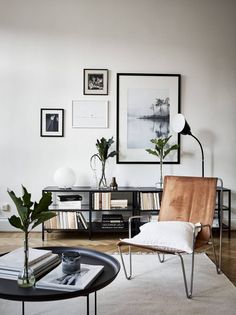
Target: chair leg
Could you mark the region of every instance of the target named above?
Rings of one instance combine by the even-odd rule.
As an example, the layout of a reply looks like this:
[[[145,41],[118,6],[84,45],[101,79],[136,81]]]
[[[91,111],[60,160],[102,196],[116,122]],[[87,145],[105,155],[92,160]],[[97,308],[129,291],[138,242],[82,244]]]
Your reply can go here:
[[[192,298],[193,286],[193,282],[194,266],[194,251],[192,254],[192,264],[191,268],[190,285],[190,289],[189,291],[186,277],[186,275],[184,261],[182,255],[179,253],[177,253],[181,261],[182,270],[183,274],[184,282],[185,287],[186,297],[190,299]]]
[[[126,280],[130,280],[132,276],[132,259],[131,248],[129,245],[129,275],[128,275],[125,265],[123,257],[123,252],[122,254],[121,248],[122,247],[118,246],[119,253],[121,258],[122,265],[124,270],[125,276],[128,279]]]
[[[165,254],[162,254],[162,259],[160,253],[156,253],[158,254],[159,262],[162,263],[165,261]]]
[[[219,258],[219,260],[217,257],[215,248],[214,239],[212,233],[212,229],[210,229],[210,238],[213,251],[214,257],[216,268],[217,273],[220,274],[221,272],[221,259],[222,253],[221,242],[221,238],[220,241]]]

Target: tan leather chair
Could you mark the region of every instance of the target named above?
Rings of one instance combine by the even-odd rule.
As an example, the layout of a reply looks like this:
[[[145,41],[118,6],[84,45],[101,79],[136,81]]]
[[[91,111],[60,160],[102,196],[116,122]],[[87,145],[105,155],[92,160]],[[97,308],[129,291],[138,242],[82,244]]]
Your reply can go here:
[[[159,216],[159,222],[166,222],[168,227],[168,221],[175,221],[190,222],[194,224],[200,223],[200,227],[197,225],[193,227],[192,234],[192,266],[190,280],[190,289],[188,289],[183,256],[186,252],[181,249],[166,246],[164,247],[157,244],[149,244],[144,240],[142,243],[142,231],[140,232],[138,245],[135,241],[135,237],[131,237],[131,224],[134,219],[140,218],[140,216],[134,216],[129,219],[129,238],[117,243],[126,278],[131,280],[132,274],[132,267],[131,246],[137,246],[143,248],[150,249],[158,253],[158,255],[160,262],[164,261],[164,254],[171,254],[176,255],[180,258],[181,262],[186,294],[187,298],[191,298],[193,290],[194,255],[195,249],[207,244],[210,239],[213,249],[217,273],[220,273],[221,269],[221,255],[222,233],[222,193],[223,185],[222,180],[219,179],[221,188],[220,223],[220,241],[219,256],[217,257],[215,252],[214,241],[212,235],[212,226],[215,209],[216,198],[217,178],[176,176],[166,176],[164,180],[164,188],[161,202],[161,206]],[[129,265],[129,275],[127,273],[121,249],[123,245],[129,245],[129,252],[130,256]],[[160,254],[163,254],[162,259]],[[200,230],[198,234],[196,232]]]

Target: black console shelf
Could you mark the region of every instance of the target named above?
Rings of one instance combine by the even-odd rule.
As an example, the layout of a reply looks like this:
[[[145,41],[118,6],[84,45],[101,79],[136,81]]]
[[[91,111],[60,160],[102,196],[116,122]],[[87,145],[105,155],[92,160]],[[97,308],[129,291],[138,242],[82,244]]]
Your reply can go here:
[[[106,189],[99,189],[87,186],[75,186],[70,189],[61,189],[55,186],[48,186],[43,189],[43,192],[51,192],[53,199],[52,211],[56,211],[58,215],[55,220],[58,220],[56,226],[47,222],[42,225],[42,239],[44,242],[45,236],[45,231],[49,232],[62,231],[78,231],[78,233],[86,233],[90,240],[95,233],[121,233],[128,232],[128,217],[136,215],[142,215],[153,216],[154,221],[159,212],[162,194],[162,189],[153,187],[120,187],[116,190]],[[223,188],[223,212],[228,215],[223,222],[223,230],[227,231],[229,239],[231,235],[231,190],[227,188]],[[57,201],[57,195],[64,195],[69,195],[78,194],[82,196],[81,206],[77,208],[76,205],[71,208],[60,206],[59,208]],[[220,218],[219,213],[221,200],[220,199],[220,188],[217,187],[216,209],[214,221],[217,225],[214,229],[218,230],[219,222]],[[110,219],[106,225],[103,221],[103,214],[109,215]],[[69,221],[75,221],[77,218],[76,229],[74,225],[70,225]],[[135,225],[137,229],[142,222],[138,221]]]

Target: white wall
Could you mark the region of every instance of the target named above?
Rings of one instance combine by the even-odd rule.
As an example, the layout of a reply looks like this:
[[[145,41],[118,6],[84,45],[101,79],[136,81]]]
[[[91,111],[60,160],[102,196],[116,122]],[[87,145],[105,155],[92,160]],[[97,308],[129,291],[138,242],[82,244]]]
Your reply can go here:
[[[236,44],[235,40],[236,18],[236,0],[102,0],[98,1],[86,0],[0,0],[0,204],[10,201],[6,191],[8,186],[20,194],[20,185],[24,184],[33,194],[33,198],[39,199],[42,187],[53,184],[53,174],[57,168],[64,165],[69,165],[77,172],[77,185],[90,185],[92,176],[89,164],[89,158],[95,151],[96,138],[116,136],[116,72],[151,73],[178,73],[182,74],[181,105],[181,112],[186,116],[194,134],[201,139],[205,151],[206,165],[206,176],[218,176],[223,178],[226,186],[232,189],[233,199],[233,209],[236,213],[236,170],[235,166],[236,148],[234,143],[236,131]],[[109,100],[109,128],[104,130],[94,129],[72,129],[72,101],[84,99]],[[159,165],[115,165],[115,158],[110,164],[110,175],[116,176],[119,185],[154,185],[159,175]],[[198,145],[190,136],[181,137],[181,165],[164,165],[164,174],[201,175],[200,149]],[[43,138],[39,136],[40,122],[40,110],[43,107],[65,108],[65,138]],[[84,96],[82,91],[83,81],[82,72],[84,68],[109,68],[109,96]],[[13,206],[11,212],[6,215],[14,213]]]

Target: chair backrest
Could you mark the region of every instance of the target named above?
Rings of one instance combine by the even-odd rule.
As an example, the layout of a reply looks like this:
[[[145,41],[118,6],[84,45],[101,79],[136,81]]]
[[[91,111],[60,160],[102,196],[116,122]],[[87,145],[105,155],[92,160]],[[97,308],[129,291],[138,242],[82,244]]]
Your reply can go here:
[[[165,176],[164,181],[164,186],[159,217],[159,221],[182,221],[195,223],[208,224],[212,226],[215,209],[217,178],[201,177],[172,176],[171,176]],[[208,241],[210,236],[209,228],[204,228],[198,235],[198,239],[202,241]]]

